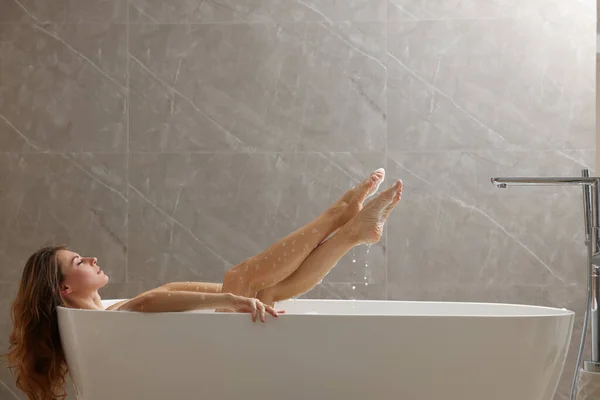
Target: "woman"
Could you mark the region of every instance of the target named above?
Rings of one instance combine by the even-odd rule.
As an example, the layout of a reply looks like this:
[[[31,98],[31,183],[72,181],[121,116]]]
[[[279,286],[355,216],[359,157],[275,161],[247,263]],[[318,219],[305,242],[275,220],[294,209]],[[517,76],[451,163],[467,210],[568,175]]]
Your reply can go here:
[[[263,323],[267,312],[277,318],[278,314],[273,308],[275,302],[301,295],[315,286],[351,248],[360,244],[377,242],[382,234],[384,222],[400,199],[402,191],[402,182],[398,180],[363,207],[365,199],[376,192],[384,178],[385,170],[378,169],[362,182],[350,190],[315,220],[282,239],[261,253],[231,268],[225,275],[223,284],[184,282],[169,283],[108,307],[107,310],[147,312],[172,312],[199,309],[211,309],[251,313],[254,322],[258,315]],[[96,258],[83,257],[61,246],[43,248],[32,254],[26,263],[16,298],[12,306],[13,330],[10,336],[9,367],[14,370],[17,387],[27,394],[30,399],[51,400],[64,397],[64,384],[67,367],[60,340],[56,310],[58,306],[96,310],[104,310],[98,290],[107,284],[109,279],[97,264]]]

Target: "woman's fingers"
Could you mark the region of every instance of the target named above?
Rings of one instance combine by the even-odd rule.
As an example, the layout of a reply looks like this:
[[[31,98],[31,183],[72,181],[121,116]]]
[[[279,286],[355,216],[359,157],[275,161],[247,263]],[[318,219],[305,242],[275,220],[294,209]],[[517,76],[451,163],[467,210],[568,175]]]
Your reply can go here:
[[[260,319],[263,324],[266,320],[265,311],[265,306],[262,302],[258,301],[257,301],[260,314]]]
[[[251,301],[252,320],[254,323],[256,320],[257,314],[257,310],[256,301]]]
[[[252,321],[256,322],[257,318],[259,317],[262,323],[266,322],[266,315],[267,313],[275,317],[279,317],[279,314],[284,314],[286,310],[281,310],[277,311],[272,307],[263,303],[259,300],[254,298],[242,298],[242,300],[234,310],[240,312],[250,312],[252,315]]]
[[[265,309],[267,312],[275,317],[277,317],[279,316],[277,311],[275,311],[272,307],[267,305],[265,308]],[[284,313],[284,312],[285,311],[281,312]]]

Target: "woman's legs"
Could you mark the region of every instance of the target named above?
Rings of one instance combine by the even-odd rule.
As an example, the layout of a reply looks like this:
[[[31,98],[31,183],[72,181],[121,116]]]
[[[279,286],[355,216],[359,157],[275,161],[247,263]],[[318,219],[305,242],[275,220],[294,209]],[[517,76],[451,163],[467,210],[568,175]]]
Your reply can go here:
[[[317,247],[291,276],[279,283],[260,291],[257,296],[263,303],[273,306],[275,302],[298,296],[309,291],[324,278],[327,274],[346,253],[355,246],[364,243],[371,244],[377,242],[381,237],[385,221],[400,199],[402,190],[402,181],[396,181],[396,183],[367,204],[356,216],[345,225],[332,237]]]
[[[230,269],[225,275],[223,283],[222,292],[249,297],[255,296],[257,292],[282,281],[291,275],[300,266],[313,250],[331,234],[348,222],[359,212],[365,199],[376,191],[385,174],[383,169],[377,169],[368,178],[347,192],[332,206],[316,219],[280,240],[261,253],[244,261]]]

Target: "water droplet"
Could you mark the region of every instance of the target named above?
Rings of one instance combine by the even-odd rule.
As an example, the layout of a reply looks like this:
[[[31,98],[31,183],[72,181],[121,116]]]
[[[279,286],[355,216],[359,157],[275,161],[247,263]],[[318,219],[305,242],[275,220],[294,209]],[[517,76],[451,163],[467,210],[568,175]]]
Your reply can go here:
[[[282,245],[282,247],[285,247],[286,246],[286,242],[283,242]]]
[[[291,251],[292,253],[295,252],[295,249],[292,249]]]
[[[365,275],[364,280],[367,280],[367,277]]]
[[[370,250],[371,244],[368,244],[367,247],[367,252],[366,253],[368,254]]]
[[[303,232],[301,232],[301,234],[303,237],[305,233]]]
[[[170,295],[172,294],[167,294],[168,297],[172,296]]]
[[[264,258],[266,261],[267,257],[267,256],[265,256]]]
[[[365,286],[368,286],[368,283],[365,283]]]
[[[365,263],[365,267],[368,267],[368,263]]]
[[[255,264],[255,270],[258,270],[260,267],[261,266],[257,264],[256,266]]]
[[[295,244],[296,240],[294,240],[293,239],[292,244]]]
[[[357,288],[354,286],[352,286],[352,290],[355,290]]]
[[[312,233],[316,233],[319,231],[317,229],[313,229],[312,232]]]
[[[353,259],[352,262],[355,263],[356,263],[356,259]]]

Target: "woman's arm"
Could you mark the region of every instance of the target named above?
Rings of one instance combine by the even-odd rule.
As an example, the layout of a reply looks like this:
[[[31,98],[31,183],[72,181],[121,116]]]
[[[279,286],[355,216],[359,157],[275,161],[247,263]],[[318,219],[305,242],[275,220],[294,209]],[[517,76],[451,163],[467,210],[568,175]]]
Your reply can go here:
[[[172,282],[160,286],[161,289],[165,289],[171,291],[188,291],[192,292],[213,293],[221,293],[222,285],[217,283],[197,282]]]
[[[271,306],[266,306],[257,299],[238,296],[228,293],[221,293],[217,294],[207,293],[198,293],[182,291],[151,291],[141,295],[121,305],[115,309],[125,311],[152,312],[175,312],[204,309],[225,309],[240,312],[251,312],[253,321],[260,315],[261,322],[265,322],[265,311],[277,318],[278,314]]]

